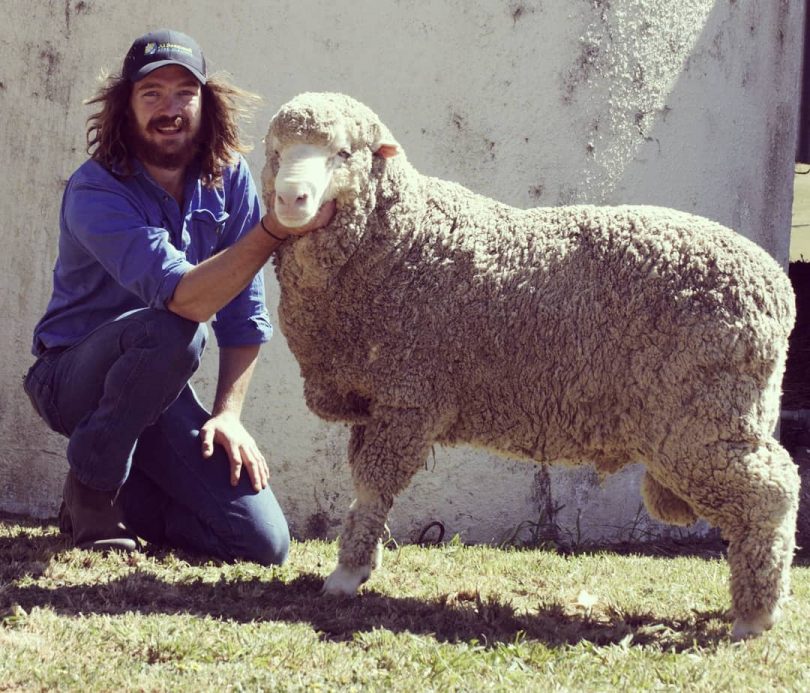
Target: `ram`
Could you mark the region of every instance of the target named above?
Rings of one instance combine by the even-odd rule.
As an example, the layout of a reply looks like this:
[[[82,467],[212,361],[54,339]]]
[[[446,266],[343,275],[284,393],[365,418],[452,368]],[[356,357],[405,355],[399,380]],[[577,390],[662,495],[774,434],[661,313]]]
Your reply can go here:
[[[478,195],[459,185],[417,173],[378,116],[365,106],[342,94],[303,94],[281,107],[269,126],[263,183],[265,201],[288,227],[304,224],[326,199],[337,200],[337,213],[328,227],[285,244],[275,257],[280,290],[279,323],[302,372],[307,404],[319,417],[351,424],[348,458],[357,495],[342,529],[339,563],[324,585],[326,593],[353,594],[380,559],[379,539],[394,499],[422,466],[433,443],[480,446],[513,457],[543,462],[592,463],[600,473],[610,473],[633,461],[647,465],[641,493],[652,516],[684,526],[701,517],[719,528],[728,542],[735,638],[756,634],[774,625],[789,589],[799,485],[796,466],[774,437],[788,340],[795,316],[793,292],[785,273],[765,251],[734,232],[707,219],[664,208],[572,206],[520,210]]]

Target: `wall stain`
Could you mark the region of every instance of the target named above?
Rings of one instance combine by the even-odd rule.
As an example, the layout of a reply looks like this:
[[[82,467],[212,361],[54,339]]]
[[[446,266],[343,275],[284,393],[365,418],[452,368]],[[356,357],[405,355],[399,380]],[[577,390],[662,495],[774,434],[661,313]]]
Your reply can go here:
[[[597,70],[597,66],[601,51],[601,37],[591,35],[582,37],[580,44],[580,52],[573,67],[564,78],[563,102],[570,105],[578,88],[588,82],[593,72]]]
[[[91,3],[84,0],[79,0],[73,4],[72,13],[76,15],[88,14],[92,11],[93,7]],[[71,0],[65,0],[64,5],[65,31],[66,35],[69,36],[71,29]]]
[[[484,138],[485,145],[489,153],[490,159],[493,160],[496,158],[495,150],[496,144],[494,141]]]
[[[66,112],[71,107],[70,98],[72,87],[72,79],[66,79],[63,61],[64,56],[51,41],[46,40],[40,43],[29,41],[24,43],[25,57],[25,64],[33,66],[26,74],[30,85],[30,95],[36,99],[44,99],[64,107]]]
[[[546,518],[547,522],[546,532],[547,532],[546,540],[550,540],[555,543],[559,543],[559,527],[553,520],[556,513],[552,494],[550,468],[548,464],[544,463],[539,463],[534,474],[534,481],[533,486],[532,499],[537,505],[542,516]]]
[[[327,539],[329,535],[329,531],[336,523],[332,520],[327,512],[321,510],[307,517],[304,529],[303,539],[318,539],[323,540]]]
[[[792,170],[793,151],[792,144],[794,136],[792,103],[779,103],[769,123],[770,136],[767,147],[766,160],[763,176],[765,191],[764,198],[769,203],[763,206],[759,241],[762,246],[772,254],[778,256],[779,238],[782,232],[778,222],[783,215],[778,212],[781,205],[787,205],[785,192],[785,171]]]
[[[510,3],[508,11],[512,19],[513,27],[516,26],[519,21],[539,10],[542,11],[542,5],[537,3],[534,4],[525,0],[521,1]]]
[[[57,101],[57,78],[61,61],[61,54],[53,48],[49,41],[39,53],[39,58],[44,70],[45,94],[45,98],[51,101]]]
[[[778,40],[780,50],[784,49],[785,39],[785,28],[791,26],[792,12],[792,3],[788,0],[779,0],[778,21]]]

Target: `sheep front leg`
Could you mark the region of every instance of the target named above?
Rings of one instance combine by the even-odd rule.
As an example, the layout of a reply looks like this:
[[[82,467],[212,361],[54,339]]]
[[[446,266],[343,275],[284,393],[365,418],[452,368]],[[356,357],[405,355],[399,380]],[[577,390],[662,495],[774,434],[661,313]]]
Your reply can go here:
[[[373,569],[380,566],[382,554],[381,538],[387,516],[393,501],[392,497],[386,498],[371,490],[355,488],[357,496],[351,507],[341,532],[339,562],[336,568],[327,578],[323,587],[323,594],[350,596],[355,594],[359,586],[368,580]]]
[[[339,564],[324,583],[323,593],[335,595],[353,595],[359,586],[368,579],[373,568],[378,567],[381,560],[381,540],[387,516],[395,496],[407,486],[414,474],[423,464],[431,443],[428,424],[418,411],[408,410],[386,419],[376,419],[364,426],[353,425],[349,445],[349,460],[355,488],[356,498],[344,523],[340,541]]]

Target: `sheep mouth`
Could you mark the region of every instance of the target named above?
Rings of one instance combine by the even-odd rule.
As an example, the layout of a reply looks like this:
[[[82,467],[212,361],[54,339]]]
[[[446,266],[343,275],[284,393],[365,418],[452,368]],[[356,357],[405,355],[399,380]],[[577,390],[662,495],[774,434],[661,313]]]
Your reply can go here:
[[[314,218],[315,214],[282,214],[277,211],[276,214],[280,223],[286,227],[291,228],[297,228],[303,226]]]
[[[318,215],[329,200],[322,200],[315,210],[307,209],[284,209],[277,205],[275,207],[275,211],[278,221],[284,226],[288,228],[299,228],[306,225]],[[310,233],[315,233],[331,225],[334,220],[334,216],[327,224],[314,230]]]

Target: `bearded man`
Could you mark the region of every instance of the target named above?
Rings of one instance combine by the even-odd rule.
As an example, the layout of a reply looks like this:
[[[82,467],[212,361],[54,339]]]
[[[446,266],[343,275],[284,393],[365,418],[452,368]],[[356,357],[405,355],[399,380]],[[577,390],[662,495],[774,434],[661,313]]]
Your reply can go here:
[[[33,336],[33,352],[37,359],[23,383],[37,413],[54,430],[67,437],[67,471],[59,525],[79,548],[136,550],[139,536],[151,543],[180,548],[222,559],[280,564],[288,553],[289,533],[284,515],[269,487],[269,469],[262,452],[239,418],[261,345],[271,337],[261,268],[289,234],[302,235],[329,222],[335,206],[325,207],[309,226],[291,230],[280,225],[271,209],[262,217],[257,191],[246,161],[237,121],[258,98],[209,74],[199,45],[184,33],[161,29],[136,39],[127,54],[120,74],[110,76],[90,103],[100,107],[87,121],[88,160],[71,176],[64,193],[60,217],[59,251],[53,275],[53,294]],[[188,382],[201,360],[211,318],[220,353],[217,389],[211,413],[202,406]]]

